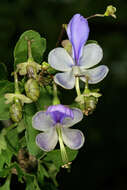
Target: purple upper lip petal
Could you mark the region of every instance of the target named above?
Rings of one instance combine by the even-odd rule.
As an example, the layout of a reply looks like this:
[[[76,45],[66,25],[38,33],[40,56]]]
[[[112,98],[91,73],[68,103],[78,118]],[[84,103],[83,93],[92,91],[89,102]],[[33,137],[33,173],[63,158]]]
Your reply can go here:
[[[68,37],[69,39],[72,44],[73,50],[73,58],[75,61],[77,65],[82,54],[82,49],[88,38],[89,34],[89,28],[87,19],[86,19],[82,16],[79,14],[75,14],[70,21],[68,25],[67,30]]]

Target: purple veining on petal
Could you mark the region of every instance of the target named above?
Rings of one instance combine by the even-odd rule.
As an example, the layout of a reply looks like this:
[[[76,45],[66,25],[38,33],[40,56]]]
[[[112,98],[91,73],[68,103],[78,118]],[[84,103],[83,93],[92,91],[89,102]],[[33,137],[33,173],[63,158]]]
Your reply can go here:
[[[62,123],[64,119],[64,118],[69,117],[71,117],[73,120],[74,116],[73,111],[71,109],[60,104],[57,105],[49,106],[46,112],[46,114],[50,114],[50,115],[54,122],[54,124],[59,123],[61,123],[62,125]]]
[[[88,38],[89,32],[89,28],[87,19],[86,19],[82,16],[79,14],[75,14],[70,21],[68,25],[67,30],[68,37],[71,43],[72,43],[73,49],[73,57],[76,62],[77,65],[78,63],[80,58],[82,54],[82,50],[83,46],[86,42]]]

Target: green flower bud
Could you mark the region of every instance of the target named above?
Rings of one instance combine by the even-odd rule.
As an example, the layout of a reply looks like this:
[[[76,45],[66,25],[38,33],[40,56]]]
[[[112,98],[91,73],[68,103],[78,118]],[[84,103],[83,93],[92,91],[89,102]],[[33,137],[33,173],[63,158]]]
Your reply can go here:
[[[110,4],[107,8],[105,14],[104,12],[104,16],[113,16],[111,17],[116,18],[115,11],[116,13],[116,8],[111,5]]]
[[[12,104],[10,108],[10,116],[13,121],[17,123],[22,119],[22,107],[21,103],[17,98],[15,102],[15,103]]]
[[[48,73],[52,75],[56,74],[57,71],[50,66],[51,65],[46,62],[42,62],[42,71],[46,71]]]
[[[92,114],[96,107],[97,101],[98,103],[98,98],[97,98],[93,96],[88,96],[90,97],[84,97],[84,108],[83,113],[87,116],[91,114]]]
[[[36,101],[37,101],[38,97],[39,99],[40,91],[39,86],[36,80],[31,78],[32,79],[30,79],[26,82],[25,87],[26,94],[31,100]]]

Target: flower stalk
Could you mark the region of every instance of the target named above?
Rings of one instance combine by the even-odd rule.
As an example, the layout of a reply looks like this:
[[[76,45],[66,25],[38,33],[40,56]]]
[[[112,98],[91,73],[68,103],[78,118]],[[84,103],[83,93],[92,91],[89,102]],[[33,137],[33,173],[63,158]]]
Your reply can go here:
[[[57,94],[57,84],[56,86],[55,82],[53,82],[53,105],[61,104],[60,103],[60,101]]]
[[[77,95],[78,96],[82,95],[81,94],[79,83],[79,77],[76,77],[75,82],[75,87]]]

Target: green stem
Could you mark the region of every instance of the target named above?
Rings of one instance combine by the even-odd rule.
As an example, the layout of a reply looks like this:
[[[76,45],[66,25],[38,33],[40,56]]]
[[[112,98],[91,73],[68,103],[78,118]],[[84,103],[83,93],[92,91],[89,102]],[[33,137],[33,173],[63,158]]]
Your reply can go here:
[[[88,79],[86,79],[85,87],[83,95],[84,94],[88,94],[90,92],[88,83]]]
[[[77,95],[78,96],[82,95],[81,94],[79,83],[79,77],[75,77],[75,87]]]
[[[102,14],[96,14],[92,15],[86,18],[87,20],[95,17],[104,17],[106,15]]]
[[[13,124],[6,128],[6,132],[10,131],[12,129],[17,126],[17,123],[13,123]]]
[[[60,101],[57,94],[57,86],[54,81],[53,86],[53,98],[54,96],[53,101],[53,105],[60,104]]]
[[[17,72],[14,72],[14,80],[15,90],[15,94],[20,94],[18,82]]]

